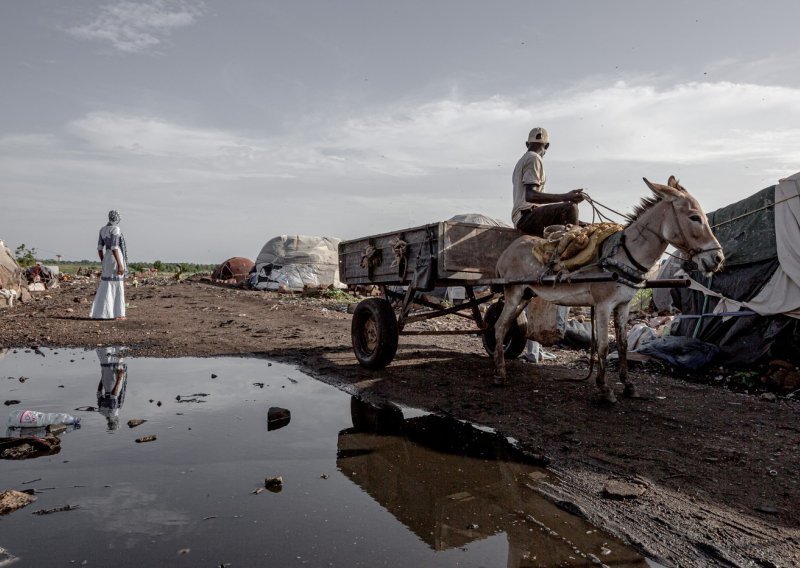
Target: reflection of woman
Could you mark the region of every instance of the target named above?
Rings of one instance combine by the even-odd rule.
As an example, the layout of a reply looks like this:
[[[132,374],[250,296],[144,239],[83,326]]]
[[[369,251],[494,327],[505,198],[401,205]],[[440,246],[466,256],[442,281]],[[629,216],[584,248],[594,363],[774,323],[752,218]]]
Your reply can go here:
[[[97,397],[98,411],[106,417],[109,431],[117,429],[119,420],[118,415],[124,400],[126,390],[127,366],[117,347],[96,349],[101,366],[101,378],[97,390]]]
[[[119,224],[121,217],[117,211],[113,210],[108,213],[108,223],[100,229],[98,243],[98,254],[102,264],[101,280],[91,310],[90,317],[97,319],[125,319],[124,277],[127,263],[127,256],[125,242]]]

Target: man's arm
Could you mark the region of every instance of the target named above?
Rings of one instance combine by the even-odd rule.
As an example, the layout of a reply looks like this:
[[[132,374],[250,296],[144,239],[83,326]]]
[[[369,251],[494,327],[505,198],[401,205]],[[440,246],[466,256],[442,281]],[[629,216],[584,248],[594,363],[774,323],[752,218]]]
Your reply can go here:
[[[545,204],[565,202],[569,202],[578,203],[584,200],[582,189],[577,189],[561,194],[552,194],[539,191],[536,190],[537,185],[533,184],[525,184],[526,193],[525,197],[528,202],[536,204]]]

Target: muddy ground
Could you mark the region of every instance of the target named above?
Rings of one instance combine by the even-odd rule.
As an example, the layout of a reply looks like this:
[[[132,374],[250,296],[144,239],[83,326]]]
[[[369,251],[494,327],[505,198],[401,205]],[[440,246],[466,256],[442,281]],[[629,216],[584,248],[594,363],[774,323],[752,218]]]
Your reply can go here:
[[[176,283],[164,281],[127,288],[130,310],[126,321],[99,321],[86,319],[97,282],[70,282],[36,295],[32,302],[0,311],[0,347],[95,347],[99,345],[128,345],[132,356],[156,357],[254,355],[292,363],[308,374],[374,400],[385,400],[444,413],[496,429],[514,438],[529,451],[546,457],[555,480],[541,490],[556,502],[630,542],[643,553],[667,566],[800,566],[800,402],[737,392],[676,375],[652,363],[633,368],[634,381],[650,396],[645,400],[621,399],[614,407],[599,402],[593,382],[561,382],[557,379],[584,376],[588,367],[587,353],[553,348],[559,359],[536,365],[517,360],[509,364],[510,386],[491,389],[492,364],[475,336],[402,336],[396,358],[388,368],[374,373],[359,367],[350,346],[350,317],[341,301],[224,288],[195,280]],[[642,494],[632,499],[612,499],[603,491],[610,480],[622,480]],[[455,327],[454,319],[433,320],[438,327]]]

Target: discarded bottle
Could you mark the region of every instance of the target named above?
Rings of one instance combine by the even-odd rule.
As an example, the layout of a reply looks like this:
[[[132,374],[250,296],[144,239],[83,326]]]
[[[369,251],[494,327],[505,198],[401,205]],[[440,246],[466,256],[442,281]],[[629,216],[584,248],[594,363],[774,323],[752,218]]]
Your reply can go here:
[[[75,417],[66,413],[48,413],[31,410],[15,410],[10,413],[8,418],[7,425],[10,428],[39,428],[54,424],[79,425],[80,421],[80,417]]]

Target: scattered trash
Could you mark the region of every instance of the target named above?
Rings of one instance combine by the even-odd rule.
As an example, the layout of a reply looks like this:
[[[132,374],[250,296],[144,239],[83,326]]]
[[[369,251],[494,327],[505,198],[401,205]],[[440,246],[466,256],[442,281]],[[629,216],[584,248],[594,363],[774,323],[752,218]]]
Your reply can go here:
[[[468,531],[469,530],[477,530],[479,529],[479,525],[474,523],[467,526]]]
[[[18,410],[10,412],[7,422],[8,428],[38,428],[53,424],[79,425],[81,419],[65,413],[46,413],[30,410]]]
[[[623,499],[634,499],[639,497],[646,493],[647,489],[646,487],[640,484],[636,484],[618,480],[608,480],[603,488],[602,493],[603,496],[611,499],[625,500]]]
[[[3,403],[7,406],[13,405],[20,404],[21,401],[19,400],[7,400]]]
[[[46,427],[46,431],[51,434],[56,435],[66,432],[67,426],[63,424],[51,424]]]
[[[329,478],[328,474],[323,473],[323,474],[320,475],[320,478],[323,479],[327,479]]]
[[[697,339],[678,336],[666,336],[649,341],[640,347],[636,352],[662,360],[671,365],[679,368],[694,371],[698,370],[710,364],[719,352],[719,348],[715,345],[701,341]]]
[[[128,427],[130,428],[134,428],[143,424],[148,421],[147,420],[141,419],[130,419],[127,423]]]
[[[136,439],[135,442],[138,443],[142,443],[154,441],[157,439],[155,435],[147,435],[149,436],[144,436]]]
[[[253,494],[257,495],[261,493],[266,489],[262,487],[259,487],[252,491],[251,494]]]
[[[0,493],[0,515],[5,515],[24,507],[35,501],[36,497],[29,495],[29,494],[14,490],[7,490]]]
[[[8,566],[17,561],[18,557],[14,556],[1,546],[0,549],[0,566]]]
[[[775,507],[770,505],[761,505],[754,508],[756,511],[768,514],[778,514],[779,510]]]
[[[260,382],[254,382],[253,385],[263,389],[265,384],[266,383]]]
[[[214,379],[218,377],[218,375],[212,373],[211,376],[212,379]]]
[[[72,511],[81,507],[78,505],[68,505],[70,504],[48,509],[43,509],[35,511],[31,514],[38,515],[44,515],[51,514],[59,512]]]
[[[539,342],[531,340],[528,340],[526,344],[526,352],[523,354],[522,358],[528,362],[533,363],[539,363],[545,360],[555,360],[557,357],[543,348]]]
[[[276,493],[281,491],[283,487],[283,480],[281,476],[274,477],[269,477],[265,478],[265,488],[270,491]]]
[[[178,551],[178,555],[185,555],[190,553],[190,549],[188,548],[183,548],[185,549],[181,549]]]
[[[291,416],[290,410],[278,407],[270,407],[268,411],[268,431],[277,430],[289,424]]]

